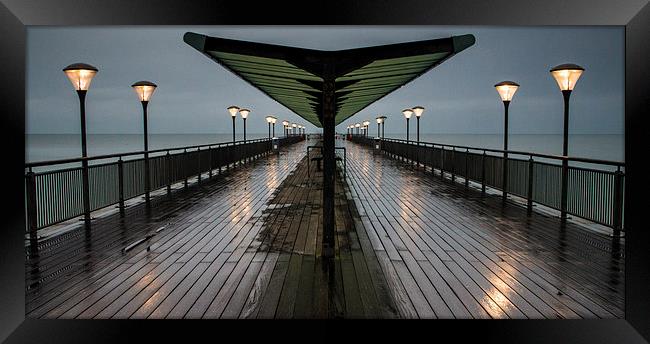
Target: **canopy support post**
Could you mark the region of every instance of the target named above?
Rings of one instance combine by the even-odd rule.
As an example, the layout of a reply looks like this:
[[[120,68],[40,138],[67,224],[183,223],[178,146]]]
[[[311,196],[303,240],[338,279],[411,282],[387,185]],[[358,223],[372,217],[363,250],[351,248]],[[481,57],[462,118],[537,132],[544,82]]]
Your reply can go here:
[[[335,209],[334,205],[335,189],[335,176],[336,172],[335,159],[335,125],[336,105],[335,84],[332,71],[328,69],[329,75],[324,78],[322,112],[323,140],[323,203],[322,207],[323,211],[323,232],[322,253],[323,257],[330,258],[335,256]]]

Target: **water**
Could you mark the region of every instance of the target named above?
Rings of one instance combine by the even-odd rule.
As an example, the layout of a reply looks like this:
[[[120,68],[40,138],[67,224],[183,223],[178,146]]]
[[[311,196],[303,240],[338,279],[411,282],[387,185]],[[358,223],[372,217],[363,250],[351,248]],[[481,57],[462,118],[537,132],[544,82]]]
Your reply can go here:
[[[569,156],[624,162],[624,136],[615,134],[580,134],[569,136]],[[562,155],[563,136],[555,134],[510,134],[508,144],[510,150],[553,155]],[[503,149],[503,134],[421,134],[419,139],[423,142],[427,142],[474,147],[480,148]],[[390,134],[386,133],[385,137],[406,139],[406,134]],[[410,139],[415,141],[415,135],[411,132]]]
[[[81,140],[79,134],[27,134],[25,145],[26,162],[33,162],[81,157]],[[143,151],[143,137],[139,134],[88,134],[87,143],[88,156],[92,156],[139,151]],[[149,134],[149,150],[163,149],[232,141],[232,134]],[[267,138],[269,134],[247,134],[247,139]],[[242,140],[242,135],[238,134],[236,140]]]
[[[80,136],[76,134],[28,134],[26,138],[26,162],[44,161],[79,157],[81,152],[80,143]],[[624,161],[624,135],[571,135],[569,141],[569,156],[618,161]],[[137,151],[142,150],[143,144],[141,135],[135,134],[89,134],[88,139],[88,156]],[[231,141],[233,137],[229,134],[151,134],[149,141],[150,150],[161,149]],[[547,154],[560,155],[562,151],[562,135],[520,134],[509,135],[509,145],[511,150],[526,151]],[[494,135],[478,134],[421,134],[421,141],[484,148],[502,149],[503,137],[499,134]],[[264,133],[258,134],[247,134],[247,139],[264,138],[268,136]],[[398,138],[405,138],[405,136],[387,133],[385,137]],[[243,139],[239,133],[237,139]]]

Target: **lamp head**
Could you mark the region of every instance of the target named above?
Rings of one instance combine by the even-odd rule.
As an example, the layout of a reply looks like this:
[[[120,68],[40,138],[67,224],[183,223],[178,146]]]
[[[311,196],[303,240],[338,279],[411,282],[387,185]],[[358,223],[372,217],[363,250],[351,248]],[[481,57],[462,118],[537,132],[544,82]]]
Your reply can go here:
[[[132,87],[137,95],[141,102],[148,102],[152,96],[154,92],[157,87],[157,85],[149,81],[140,81],[133,84]]]
[[[420,117],[423,113],[424,111],[424,107],[420,106],[415,106],[417,107],[412,108],[412,110],[416,116],[416,117]]]
[[[550,70],[550,72],[556,81],[559,87],[563,91],[572,91],[581,75],[585,69],[582,67],[575,64],[563,64],[555,67]]]
[[[511,81],[503,81],[498,83],[493,87],[495,87],[502,101],[511,101],[513,97],[519,86],[520,85],[516,83]]]
[[[76,63],[68,66],[63,69],[64,72],[72,84],[76,91],[87,91],[93,78],[99,70],[95,67],[84,63]]]
[[[231,117],[235,117],[238,111],[239,111],[239,107],[235,106],[231,106],[226,109],[230,112]]]
[[[246,119],[249,114],[251,111],[248,109],[243,108],[239,110],[239,112],[244,120],[245,119]]]
[[[413,113],[413,110],[411,109],[404,109],[402,112],[406,119],[410,119]]]

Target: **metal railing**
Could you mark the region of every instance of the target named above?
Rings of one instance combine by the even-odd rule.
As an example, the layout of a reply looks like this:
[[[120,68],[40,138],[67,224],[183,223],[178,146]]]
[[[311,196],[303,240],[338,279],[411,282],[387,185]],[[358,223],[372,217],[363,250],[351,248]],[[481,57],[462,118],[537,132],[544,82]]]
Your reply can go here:
[[[371,137],[363,135],[355,134],[350,134],[352,135],[348,135],[348,139],[353,142],[371,147],[374,145],[375,139],[374,137]]]
[[[213,171],[222,172],[222,167],[227,169],[268,154],[272,149],[270,139],[251,140],[199,145],[155,150],[113,154],[89,157],[25,163],[27,229],[32,239],[36,239],[37,230],[83,215],[89,217],[90,212],[116,204],[123,215],[126,200],[137,197],[149,192],[165,188],[170,194],[172,185],[182,181],[187,188],[188,180],[197,177],[197,182],[201,183],[202,174],[207,173],[209,178],[213,176]],[[303,136],[291,136],[278,139],[281,146],[295,143],[302,140]],[[83,182],[83,161],[87,162],[88,185]],[[147,164],[149,173],[148,183],[145,177]],[[148,152],[148,158],[143,157]],[[58,166],[63,168],[52,169]]]
[[[527,202],[528,212],[532,211],[533,202],[578,217],[613,228],[616,236],[624,227],[624,201],[625,163],[585,158],[567,157],[519,151],[507,151],[507,159],[504,164],[503,150],[422,142],[417,142],[394,139],[381,139],[380,149],[384,152],[415,164],[430,167],[432,172],[437,169],[443,179],[447,174],[454,182],[457,176],[463,178],[465,186],[469,186],[470,181],[480,184],[483,193],[489,187],[503,192],[505,183],[505,192],[524,198]],[[568,161],[567,182],[568,186],[566,194],[562,194],[563,164],[564,160]],[[372,145],[373,138],[352,137],[353,142]],[[598,168],[587,167],[597,164]]]

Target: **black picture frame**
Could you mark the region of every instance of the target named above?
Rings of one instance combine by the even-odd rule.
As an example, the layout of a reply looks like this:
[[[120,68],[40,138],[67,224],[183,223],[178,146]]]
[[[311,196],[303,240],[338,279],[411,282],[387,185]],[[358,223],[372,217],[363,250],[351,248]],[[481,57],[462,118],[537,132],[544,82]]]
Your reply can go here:
[[[3,202],[0,247],[0,339],[9,343],[28,342],[117,342],[169,340],[176,337],[187,343],[194,338],[211,338],[215,341],[238,336],[248,341],[253,339],[278,341],[291,340],[371,340],[392,335],[409,340],[433,340],[468,339],[507,342],[641,342],[650,338],[650,233],[643,225],[646,195],[643,166],[647,117],[650,106],[650,47],[650,6],[647,0],[611,1],[600,0],[436,1],[403,0],[393,3],[386,1],[307,1],[296,4],[238,2],[182,1],[165,0],[143,1],[4,0],[0,7],[0,74],[3,80],[2,99],[2,164],[6,179],[2,184]],[[384,321],[380,324],[369,321],[321,322],[253,321],[236,322],[203,320],[199,321],[34,320],[25,318],[24,290],[24,169],[26,26],[35,25],[239,25],[243,24],[356,25],[612,25],[625,26],[625,115],[626,207],[625,222],[628,229],[626,243],[625,319],[613,320],[437,321]]]

